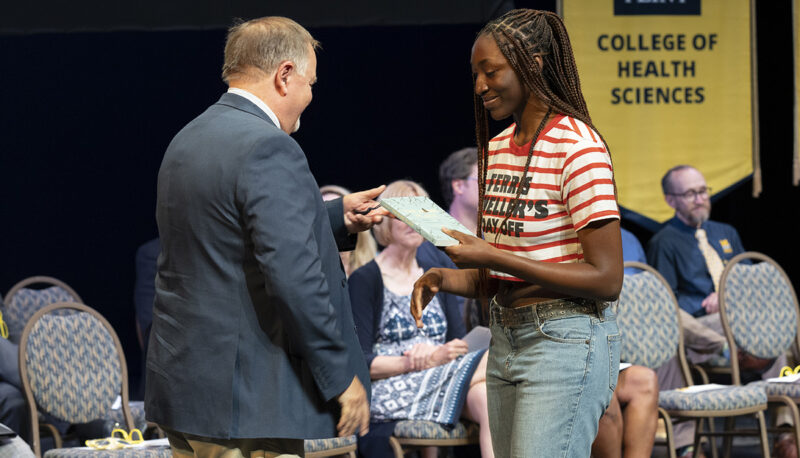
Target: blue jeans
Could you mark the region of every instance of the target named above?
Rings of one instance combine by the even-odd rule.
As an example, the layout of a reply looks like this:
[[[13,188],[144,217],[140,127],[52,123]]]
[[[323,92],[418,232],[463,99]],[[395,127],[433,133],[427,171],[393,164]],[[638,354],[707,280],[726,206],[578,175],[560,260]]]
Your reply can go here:
[[[612,308],[608,307],[598,315],[577,315],[540,321],[535,315],[529,322],[506,327],[493,321],[491,325],[492,336],[487,367],[487,389],[490,426],[494,452],[498,458],[567,457],[589,458],[592,444],[597,434],[599,420],[610,402],[618,377],[620,334]]]

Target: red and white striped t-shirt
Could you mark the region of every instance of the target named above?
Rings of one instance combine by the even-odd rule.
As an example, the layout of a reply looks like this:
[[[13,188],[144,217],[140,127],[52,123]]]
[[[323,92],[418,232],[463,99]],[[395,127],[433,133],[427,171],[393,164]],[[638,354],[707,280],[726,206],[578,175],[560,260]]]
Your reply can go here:
[[[567,116],[560,115],[550,120],[537,139],[526,178],[522,184],[521,203],[504,224],[505,216],[510,209],[523,173],[530,145],[517,146],[513,141],[516,124],[512,125],[490,141],[482,220],[484,238],[494,246],[534,260],[548,262],[583,262],[583,251],[576,233],[592,221],[619,217],[612,179],[613,175],[610,157],[599,135],[581,121]],[[522,280],[508,274],[492,270],[489,274],[494,278],[516,281]]]

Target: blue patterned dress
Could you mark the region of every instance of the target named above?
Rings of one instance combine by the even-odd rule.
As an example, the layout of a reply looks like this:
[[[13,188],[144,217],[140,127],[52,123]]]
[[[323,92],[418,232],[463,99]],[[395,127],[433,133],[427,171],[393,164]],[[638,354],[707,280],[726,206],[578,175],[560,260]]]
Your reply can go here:
[[[412,372],[372,381],[372,394],[371,413],[372,421],[385,421],[411,419],[432,421],[452,426],[459,418],[472,375],[484,351],[475,351],[457,358],[446,364],[421,371]],[[444,345],[448,321],[436,296],[423,311],[424,328],[418,329],[410,312],[410,295],[405,296],[397,295],[384,287],[384,301],[380,321],[380,329],[373,348],[374,354],[380,356],[400,356],[417,344]]]

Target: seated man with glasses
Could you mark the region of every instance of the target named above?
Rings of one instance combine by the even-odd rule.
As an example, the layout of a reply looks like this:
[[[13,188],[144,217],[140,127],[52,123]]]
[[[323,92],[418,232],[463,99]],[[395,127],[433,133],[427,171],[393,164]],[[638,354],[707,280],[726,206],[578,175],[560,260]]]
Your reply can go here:
[[[709,220],[711,208],[710,196],[711,190],[707,185],[704,176],[696,169],[687,165],[679,165],[669,170],[662,179],[662,188],[667,204],[675,210],[675,216],[651,239],[648,249],[648,260],[666,279],[675,293],[681,308],[707,325],[708,321],[719,321],[714,314],[719,310],[717,292],[717,285],[725,263],[736,255],[745,251],[736,229],[727,224]]]
[[[657,269],[670,285],[682,310],[681,317],[688,357],[691,362],[697,364],[706,362],[727,347],[719,315],[718,286],[726,262],[745,251],[736,229],[727,224],[710,220],[711,203],[710,198],[711,190],[701,172],[689,165],[680,165],[670,169],[663,177],[661,184],[667,204],[675,210],[675,214],[649,242],[647,253],[648,263]],[[774,360],[762,360],[739,351],[739,364],[742,369],[764,379],[778,376],[780,368],[787,363],[784,355]],[[677,365],[672,360],[657,371],[661,390],[677,388],[684,385]],[[682,436],[691,443],[692,434],[683,435],[676,429],[676,445],[682,445]],[[779,415],[778,422],[789,422],[785,415]]]

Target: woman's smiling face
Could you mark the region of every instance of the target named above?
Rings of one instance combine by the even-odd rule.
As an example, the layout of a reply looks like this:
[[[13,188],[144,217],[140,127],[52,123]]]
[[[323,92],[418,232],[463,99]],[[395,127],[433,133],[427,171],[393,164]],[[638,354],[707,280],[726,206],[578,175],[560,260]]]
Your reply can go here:
[[[482,100],[485,108],[494,120],[502,120],[516,113],[522,113],[527,102],[526,92],[517,75],[491,35],[484,34],[478,37],[473,46],[472,50],[471,63],[475,81],[474,91]]]

